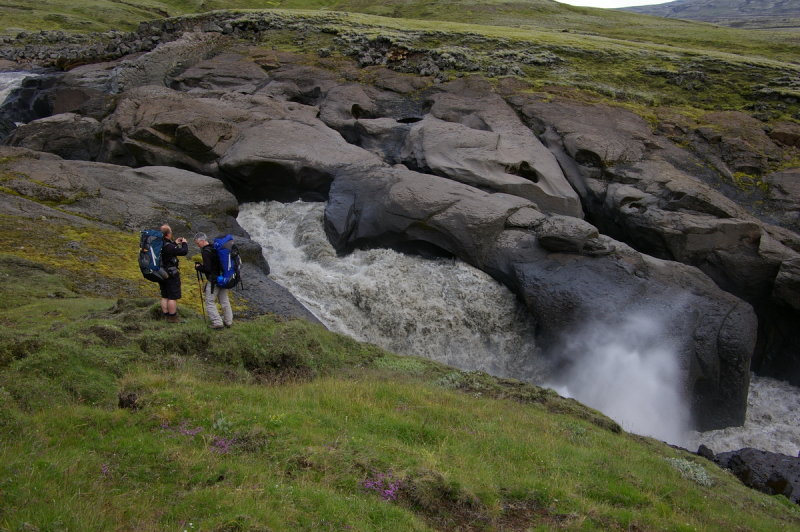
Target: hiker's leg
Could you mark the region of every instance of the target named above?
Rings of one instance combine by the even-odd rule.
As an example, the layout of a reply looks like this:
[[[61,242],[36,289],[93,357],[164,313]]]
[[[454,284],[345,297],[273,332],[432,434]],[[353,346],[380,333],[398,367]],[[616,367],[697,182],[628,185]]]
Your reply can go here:
[[[219,289],[219,301],[222,308],[223,314],[223,321],[226,326],[231,326],[233,321],[233,314],[231,305],[229,297],[229,289]]]
[[[171,299],[167,299],[169,300],[166,300],[167,313],[172,315],[176,313],[177,311],[177,300]]]
[[[168,309],[168,299],[162,297],[160,301],[160,303],[161,309],[163,314],[168,314],[169,310]]]
[[[212,327],[223,327],[223,322],[216,305],[216,300],[219,289],[215,287],[209,282],[207,282],[204,287],[204,305]],[[213,287],[213,293],[211,292]]]

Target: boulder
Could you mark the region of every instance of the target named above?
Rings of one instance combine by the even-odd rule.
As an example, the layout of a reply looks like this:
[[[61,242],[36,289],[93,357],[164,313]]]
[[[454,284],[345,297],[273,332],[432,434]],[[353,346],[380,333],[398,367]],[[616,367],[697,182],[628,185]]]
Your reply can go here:
[[[429,116],[412,126],[404,151],[404,160],[410,167],[450,178],[479,188],[516,195],[533,201],[544,211],[578,217],[584,216],[579,198],[566,179],[555,158],[520,120],[512,108],[485,83],[473,78],[445,84],[444,92],[430,96],[431,109]]]
[[[330,184],[337,174],[356,168],[378,167],[384,164],[378,157],[345,141],[342,136],[319,121],[270,120],[243,130],[239,138],[225,153],[218,163],[226,181],[238,196],[253,201],[266,199],[291,200],[300,197],[319,200],[327,197]]]
[[[93,160],[97,157],[100,147],[98,140],[101,127],[96,119],[72,113],[63,113],[33,121],[17,128],[5,142],[11,146],[22,147],[37,151],[43,151],[55,154],[67,159]]]
[[[772,140],[786,146],[791,147],[800,148],[800,124],[792,122],[784,122],[775,125],[768,134]]]
[[[796,230],[800,230],[800,168],[793,168],[768,174],[764,179],[769,188],[767,199],[771,203],[781,225]]]
[[[749,448],[717,454],[714,460],[719,466],[729,470],[747,486],[771,495],[783,495],[793,502],[800,505],[800,457],[796,457]]]
[[[781,150],[766,133],[762,122],[743,112],[728,111],[708,113],[700,118],[702,125],[695,130],[694,148],[701,154],[709,152],[718,155],[732,173],[739,172],[752,175],[762,175],[771,164],[781,159]]]

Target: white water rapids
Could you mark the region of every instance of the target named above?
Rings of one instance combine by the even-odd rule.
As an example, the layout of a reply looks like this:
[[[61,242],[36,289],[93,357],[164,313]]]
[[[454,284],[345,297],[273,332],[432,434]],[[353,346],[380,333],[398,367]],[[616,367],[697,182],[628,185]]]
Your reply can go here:
[[[339,258],[325,237],[323,227],[324,204],[267,202],[241,205],[238,221],[263,247],[275,280],[287,288],[330,329],[402,354],[426,357],[465,370],[481,370],[500,377],[511,377],[539,384],[547,383],[552,373],[551,364],[541,356],[535,345],[532,320],[513,294],[486,274],[456,259],[423,259],[384,249],[360,250]],[[612,416],[629,431],[653,436],[694,449],[703,442],[716,453],[748,446],[796,456],[800,447],[800,389],[771,379],[752,377],[746,426],[699,434],[684,431],[686,407],[676,395],[675,370],[670,361],[669,347],[651,341],[660,331],[652,318],[633,317],[614,335],[589,329],[581,333],[586,343],[593,346],[593,367],[569,374],[558,389]]]

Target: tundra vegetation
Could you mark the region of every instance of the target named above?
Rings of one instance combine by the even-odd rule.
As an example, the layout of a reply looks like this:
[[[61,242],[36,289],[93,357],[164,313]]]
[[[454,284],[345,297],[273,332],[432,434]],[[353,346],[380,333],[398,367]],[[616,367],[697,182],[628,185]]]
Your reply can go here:
[[[210,331],[196,311],[185,311],[186,321],[176,326],[159,320],[155,300],[131,297],[140,284],[127,256],[115,252],[119,241],[135,246],[129,235],[112,230],[93,241],[67,225],[42,224],[20,237],[20,221],[0,215],[4,252],[0,266],[0,467],[0,529],[7,530],[464,530],[580,529],[585,530],[788,530],[800,523],[800,509],[782,496],[770,497],[744,487],[733,475],[700,458],[657,441],[622,432],[616,423],[578,403],[532,385],[449,368],[426,360],[398,356],[327,331],[309,322],[268,315],[239,323],[231,330]],[[84,282],[84,275],[63,261],[78,247],[103,255],[107,264]],[[40,238],[49,241],[48,255],[31,252]],[[93,294],[98,286],[114,298]]]
[[[160,322],[155,300],[140,298],[156,288],[141,278],[134,261],[137,236],[109,226],[103,229],[1,214],[0,223],[0,443],[0,529],[5,530],[549,530],[788,530],[800,526],[800,510],[783,496],[770,497],[744,487],[736,478],[701,458],[653,440],[629,434],[598,412],[535,386],[392,354],[327,331],[315,324],[268,315],[242,320],[231,330],[208,331],[200,314],[187,267],[183,324]],[[91,38],[112,40],[141,21],[220,8],[298,8],[317,11],[278,11],[276,15],[303,25],[263,35],[257,46],[309,53],[310,61],[332,68],[347,56],[369,67],[371,50],[384,45],[403,54],[424,52],[435,59],[428,75],[445,79],[474,71],[532,92],[614,104],[636,110],[655,124],[665,118],[699,127],[711,111],[746,111],[769,123],[798,118],[798,35],[765,34],[558,5],[551,2],[225,2],[35,2],[16,0],[0,13],[7,43],[37,42],[36,30],[104,31]],[[58,209],[76,198],[43,194],[27,196],[3,184],[23,177],[0,174],[0,191]],[[740,187],[760,187],[744,175]]]

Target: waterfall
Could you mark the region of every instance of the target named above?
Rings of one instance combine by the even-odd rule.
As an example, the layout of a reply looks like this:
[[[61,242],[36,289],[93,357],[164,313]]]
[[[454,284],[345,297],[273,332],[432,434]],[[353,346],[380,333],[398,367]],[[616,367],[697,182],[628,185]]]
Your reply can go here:
[[[323,230],[324,204],[299,202],[291,204],[272,203],[242,204],[238,221],[264,249],[272,270],[271,277],[287,288],[330,329],[401,354],[421,356],[465,370],[480,370],[499,376],[509,376],[532,381],[539,380],[546,372],[545,363],[538,354],[533,335],[534,324],[522,305],[510,291],[486,274],[456,259],[426,259],[405,255],[389,249],[358,250],[345,257],[337,257]]]
[[[703,442],[716,452],[751,446],[770,451],[796,455],[800,446],[800,425],[796,416],[800,408],[800,389],[775,380],[753,377],[746,426],[690,435],[685,432],[686,406],[678,395],[681,375],[671,346],[662,342],[658,316],[631,316],[611,332],[600,323],[590,324],[570,338],[575,345],[565,345],[565,351],[585,346],[593,352],[571,370],[556,376],[551,362],[543,358],[535,345],[533,320],[514,295],[486,274],[456,259],[423,259],[384,249],[359,250],[339,258],[323,233],[323,203],[266,203],[242,204],[238,221],[264,249],[272,270],[271,277],[291,291],[327,328],[402,354],[420,356],[466,370],[481,370],[500,377],[511,377],[538,384],[551,383],[563,395],[569,395],[609,415],[631,432],[652,436],[694,449]]]

